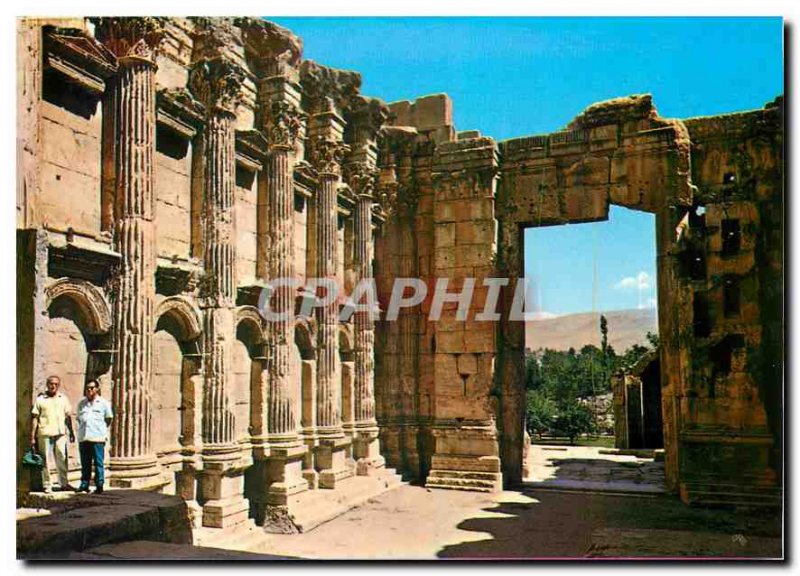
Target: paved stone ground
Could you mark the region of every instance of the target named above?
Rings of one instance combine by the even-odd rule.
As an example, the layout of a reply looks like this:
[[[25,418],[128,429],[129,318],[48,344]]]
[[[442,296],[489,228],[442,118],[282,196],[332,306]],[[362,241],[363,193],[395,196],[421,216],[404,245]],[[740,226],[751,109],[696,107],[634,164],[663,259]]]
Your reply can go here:
[[[663,462],[656,462],[651,458],[640,458],[632,455],[602,454],[610,451],[595,447],[561,446],[546,446],[533,444],[530,449],[528,458],[532,470],[526,481],[540,488],[551,487],[555,488],[629,492],[665,493]]]
[[[430,489],[406,485],[393,490],[305,534],[271,537],[268,545],[252,552],[313,559],[393,559],[487,558],[501,559],[612,557],[779,557],[781,553],[780,520],[777,514],[760,512],[750,513],[689,508],[673,497],[570,492],[530,489],[493,495]]]

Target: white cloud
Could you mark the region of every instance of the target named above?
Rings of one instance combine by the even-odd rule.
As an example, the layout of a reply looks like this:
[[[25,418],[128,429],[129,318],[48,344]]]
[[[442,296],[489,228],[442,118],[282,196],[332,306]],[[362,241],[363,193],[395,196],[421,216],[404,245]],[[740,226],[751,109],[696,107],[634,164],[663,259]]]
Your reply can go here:
[[[652,279],[650,275],[643,271],[641,271],[635,276],[625,277],[613,286],[616,289],[633,289],[646,290],[652,288]]]
[[[650,298],[645,302],[641,303],[638,307],[640,309],[652,309],[657,307],[657,300],[654,298]]]
[[[525,321],[531,321],[544,320],[558,317],[558,314],[551,313],[544,311],[537,311],[533,312],[525,312]]]

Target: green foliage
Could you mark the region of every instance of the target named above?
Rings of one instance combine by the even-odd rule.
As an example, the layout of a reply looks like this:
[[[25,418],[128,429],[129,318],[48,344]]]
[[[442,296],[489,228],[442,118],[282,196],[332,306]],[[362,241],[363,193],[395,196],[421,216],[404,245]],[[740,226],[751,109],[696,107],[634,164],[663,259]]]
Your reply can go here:
[[[548,434],[569,437],[572,444],[579,435],[594,432],[595,415],[586,401],[591,398],[611,392],[611,375],[624,368],[631,366],[653,347],[658,347],[658,334],[648,333],[647,338],[650,347],[636,344],[619,356],[608,342],[608,327],[605,317],[601,316],[600,326],[601,336],[601,349],[593,345],[585,345],[578,351],[572,348],[567,351],[558,351],[547,349],[528,354],[526,358],[525,372],[527,395],[527,430],[532,435]]]
[[[527,393],[527,425],[528,433],[532,436],[535,434],[541,437],[544,433],[549,431],[557,414],[557,408],[555,402],[542,391],[538,390],[529,390]]]
[[[576,401],[560,408],[552,424],[552,430],[555,435],[565,436],[569,438],[570,444],[574,444],[575,438],[584,433],[589,433],[593,431],[593,416],[589,407]]]

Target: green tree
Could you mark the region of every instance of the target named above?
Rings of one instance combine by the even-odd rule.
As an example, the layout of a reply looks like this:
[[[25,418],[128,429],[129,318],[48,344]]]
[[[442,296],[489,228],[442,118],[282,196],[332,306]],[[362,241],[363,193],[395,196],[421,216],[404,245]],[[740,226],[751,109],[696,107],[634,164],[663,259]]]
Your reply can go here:
[[[549,431],[552,425],[557,412],[556,404],[544,392],[537,390],[529,390],[527,393],[527,427],[528,431],[531,436],[535,434],[541,438],[542,434]]]
[[[589,407],[576,400],[560,408],[553,422],[552,426],[553,434],[561,436],[565,436],[569,439],[570,444],[574,444],[575,440],[580,434],[593,432],[592,417],[592,413]]]

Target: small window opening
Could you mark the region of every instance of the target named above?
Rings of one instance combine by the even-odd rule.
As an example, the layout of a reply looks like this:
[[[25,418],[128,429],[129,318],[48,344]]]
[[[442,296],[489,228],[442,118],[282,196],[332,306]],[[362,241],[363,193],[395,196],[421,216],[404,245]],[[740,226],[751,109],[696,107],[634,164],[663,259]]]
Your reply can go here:
[[[256,174],[254,170],[249,169],[241,165],[237,164],[235,178],[236,176],[236,183],[237,187],[243,188],[248,190],[252,189]]]
[[[740,283],[737,278],[726,278],[724,281],[723,290],[724,314],[726,318],[736,317],[740,314],[741,302],[741,292]]]
[[[156,134],[156,147],[157,151],[171,158],[178,160],[185,158],[187,156],[189,148],[189,142],[174,131],[162,126],[158,126]]]
[[[709,305],[706,293],[702,292],[695,292],[693,296],[693,328],[695,337],[704,338],[710,336],[711,330],[711,320],[709,312]]]
[[[723,219],[721,224],[722,244],[722,256],[730,256],[739,253],[741,246],[741,233],[739,220],[735,219]]]

